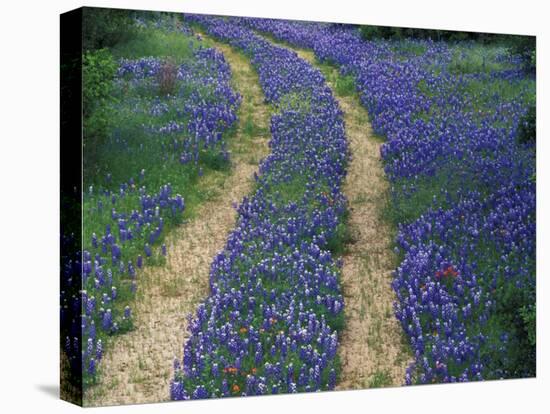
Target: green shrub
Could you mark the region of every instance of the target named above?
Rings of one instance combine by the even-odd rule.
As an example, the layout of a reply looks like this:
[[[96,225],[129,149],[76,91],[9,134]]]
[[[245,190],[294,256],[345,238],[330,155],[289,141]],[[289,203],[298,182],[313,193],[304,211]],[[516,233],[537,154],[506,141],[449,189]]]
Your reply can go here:
[[[441,41],[458,42],[468,40],[472,40],[487,44],[507,42],[512,38],[520,36],[514,36],[499,34],[455,31],[431,29],[406,28],[394,27],[371,26],[360,26],[359,30],[362,37],[367,40],[380,39],[403,39],[407,38],[424,39],[431,39],[437,41]]]
[[[536,67],[536,37],[532,36],[511,36],[508,42],[508,50],[510,55],[515,56],[519,56],[521,59],[525,69],[529,71],[535,71]]]
[[[117,64],[113,57],[108,49],[98,49],[100,50],[88,51],[83,54],[83,66],[82,70],[83,76],[83,103],[84,117],[89,116],[95,108],[109,98],[112,92],[112,82],[117,70]]]
[[[536,106],[532,104],[529,108],[526,114],[522,118],[519,123],[517,133],[518,141],[521,143],[536,143]]]
[[[84,168],[94,169],[97,151],[105,140],[108,133],[110,115],[107,109],[107,103],[113,100],[112,94],[113,90],[113,80],[117,69],[117,65],[109,50],[105,49],[86,51],[83,56],[83,65],[82,69],[83,83],[83,137],[86,154],[85,160],[87,165]]]
[[[535,303],[524,306],[520,309],[520,313],[522,318],[529,343],[532,346],[536,346],[536,304]]]
[[[90,50],[99,49],[107,47],[111,47],[118,43],[126,41],[131,37],[135,29],[133,17],[134,12],[129,10],[94,8],[84,8],[83,13],[83,50]]]
[[[495,292],[495,298],[496,310],[493,316],[488,320],[489,336],[485,356],[486,362],[494,372],[505,371],[504,376],[514,378],[531,377],[536,375],[536,309],[535,304],[536,298],[534,289],[518,289],[515,284],[508,283],[503,280],[499,280]],[[505,341],[507,345],[504,349],[505,354],[503,356],[501,346],[503,332],[506,336]],[[492,349],[491,344],[498,345]]]
[[[367,40],[382,39],[386,39],[396,37],[400,34],[399,28],[386,27],[378,26],[361,26],[359,30],[361,35],[363,39]]]

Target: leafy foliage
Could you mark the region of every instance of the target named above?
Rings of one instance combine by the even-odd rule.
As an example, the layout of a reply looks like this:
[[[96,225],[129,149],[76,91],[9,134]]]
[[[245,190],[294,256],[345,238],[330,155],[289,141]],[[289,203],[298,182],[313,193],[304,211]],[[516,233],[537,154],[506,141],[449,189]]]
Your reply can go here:
[[[520,120],[517,133],[518,139],[520,143],[536,143],[536,105],[531,105],[524,116]]]
[[[91,51],[86,51],[83,56],[83,97],[84,117],[89,116],[93,110],[100,106],[108,100],[111,99],[113,88],[112,82],[116,73],[118,66],[110,51],[105,48]]]
[[[133,18],[134,12],[129,10],[98,8],[90,8],[86,7],[83,11],[83,48],[85,51],[97,49],[108,48],[120,43],[126,41],[132,37],[135,28]]]
[[[87,154],[84,158],[84,169],[93,170],[97,160],[99,148],[104,144],[108,132],[110,120],[110,115],[107,106],[110,102],[114,102],[113,91],[113,80],[118,66],[112,55],[108,49],[100,49],[86,51],[83,56],[82,74],[83,78],[83,134],[84,150]]]
[[[512,36],[509,42],[509,53],[513,56],[518,56],[521,60],[526,70],[535,72],[536,68],[536,37],[532,36]]]
[[[384,39],[400,40],[408,38],[419,39],[430,39],[436,41],[458,42],[465,41],[474,41],[486,44],[507,42],[522,38],[524,36],[518,36],[502,34],[498,34],[475,32],[456,31],[432,29],[407,28],[382,26],[360,25],[359,31],[363,39],[367,40]]]

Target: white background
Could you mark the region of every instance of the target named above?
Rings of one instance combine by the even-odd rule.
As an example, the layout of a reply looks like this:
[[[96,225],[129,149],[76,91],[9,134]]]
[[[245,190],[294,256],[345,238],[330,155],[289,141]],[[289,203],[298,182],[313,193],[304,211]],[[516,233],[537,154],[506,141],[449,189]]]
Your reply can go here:
[[[103,408],[107,412],[232,412],[236,410],[262,412],[332,412],[343,411],[427,413],[484,412],[548,412],[550,405],[548,319],[548,260],[544,252],[548,252],[548,166],[548,121],[541,115],[548,112],[548,28],[543,27],[549,14],[542,1],[499,1],[463,0],[451,2],[409,0],[368,2],[364,0],[311,1],[285,0],[247,2],[231,0],[221,1],[115,0],[86,2],[62,0],[53,1],[4,1],[0,17],[0,98],[2,103],[0,122],[0,372],[0,406],[5,413],[20,412],[55,413],[75,412],[79,408],[58,400],[58,283],[59,65],[59,13],[84,5],[290,18],[400,26],[530,34],[538,35],[538,213],[538,378],[534,380],[514,380],[458,385],[443,385],[277,397],[263,397]]]

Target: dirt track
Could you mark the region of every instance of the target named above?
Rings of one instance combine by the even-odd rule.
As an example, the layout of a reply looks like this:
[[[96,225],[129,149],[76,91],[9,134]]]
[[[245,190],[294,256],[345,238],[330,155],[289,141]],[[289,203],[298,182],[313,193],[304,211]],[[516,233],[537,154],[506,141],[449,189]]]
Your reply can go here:
[[[231,139],[229,146],[232,154],[233,171],[229,177],[213,174],[204,177],[204,182],[199,184],[207,191],[213,191],[218,195],[202,206],[192,221],[174,230],[167,238],[168,255],[166,266],[145,268],[138,276],[138,294],[133,306],[136,329],[116,339],[106,353],[101,364],[100,384],[91,388],[85,395],[84,402],[86,406],[145,403],[169,400],[169,385],[173,374],[172,363],[174,357],[181,358],[184,341],[188,337],[186,315],[194,311],[198,303],[207,296],[210,264],[217,251],[223,248],[228,234],[235,224],[236,212],[232,204],[237,203],[252,190],[253,174],[257,169],[259,161],[268,153],[267,145],[270,117],[269,109],[264,103],[264,99],[257,76],[247,59],[226,45],[207,39],[217,48],[222,51],[232,70],[234,87],[243,97],[239,115],[239,123],[236,136]]]
[[[339,93],[336,84],[339,75],[337,69],[326,65],[319,65],[312,51],[293,48],[298,55],[312,64],[321,68],[343,111],[348,142],[352,156],[343,190],[349,201],[350,211],[348,225],[352,236],[343,258],[342,282],[345,301],[346,327],[340,339],[339,353],[342,363],[342,370],[337,389],[358,389],[372,387],[402,385],[410,358],[402,344],[402,332],[393,313],[394,292],[391,287],[391,273],[395,266],[395,257],[392,250],[392,236],[391,229],[382,216],[388,197],[388,183],[385,177],[380,156],[381,140],[373,134],[366,110],[355,93]]]

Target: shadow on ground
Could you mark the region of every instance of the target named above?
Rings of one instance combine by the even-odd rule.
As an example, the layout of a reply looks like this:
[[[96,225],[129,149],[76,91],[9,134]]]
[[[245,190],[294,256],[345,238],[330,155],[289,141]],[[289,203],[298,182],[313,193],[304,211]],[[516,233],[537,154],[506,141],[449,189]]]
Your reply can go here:
[[[60,392],[58,384],[37,384],[39,385],[35,385],[35,388],[41,392],[47,395],[56,399],[59,399]]]

